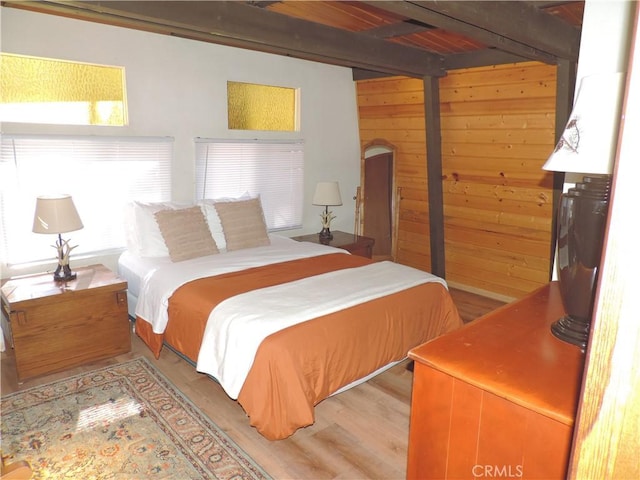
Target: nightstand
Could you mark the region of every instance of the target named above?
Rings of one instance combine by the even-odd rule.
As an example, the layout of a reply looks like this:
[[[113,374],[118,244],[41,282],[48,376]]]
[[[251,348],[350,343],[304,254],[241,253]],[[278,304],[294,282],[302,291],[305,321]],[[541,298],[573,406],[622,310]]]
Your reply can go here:
[[[329,240],[321,239],[318,234],[312,234],[294,237],[291,238],[294,240],[322,244],[346,250],[353,254],[368,258],[372,258],[372,251],[375,240],[371,238],[348,233],[340,231],[332,231],[333,238]]]
[[[131,348],[130,326],[127,307],[127,283],[103,265],[76,268],[77,279],[67,282],[55,282],[51,273],[12,278],[2,282],[1,297],[4,333],[8,341],[7,350],[13,348],[19,381],[73,367],[85,363],[129,352]]]

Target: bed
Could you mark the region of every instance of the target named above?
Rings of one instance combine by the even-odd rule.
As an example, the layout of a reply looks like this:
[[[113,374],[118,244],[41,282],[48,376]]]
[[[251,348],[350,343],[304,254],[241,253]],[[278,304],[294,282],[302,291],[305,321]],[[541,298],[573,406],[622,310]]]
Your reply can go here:
[[[135,318],[135,331],[157,357],[165,344],[182,355],[199,370],[218,381],[230,398],[238,401],[257,430],[269,440],[285,439],[298,429],[314,423],[314,406],[324,399],[359,384],[404,359],[411,348],[463,325],[443,280],[428,273],[391,262],[376,262],[329,246],[300,242],[267,232],[259,198],[209,201],[195,206],[168,204],[135,204],[130,218],[128,249],[119,258],[119,274],[128,281],[130,314]]]

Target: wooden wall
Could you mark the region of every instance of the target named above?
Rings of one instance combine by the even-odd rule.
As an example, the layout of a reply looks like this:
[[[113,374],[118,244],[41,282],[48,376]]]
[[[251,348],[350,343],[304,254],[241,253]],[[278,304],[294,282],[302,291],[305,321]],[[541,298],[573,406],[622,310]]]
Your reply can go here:
[[[535,62],[513,64],[451,71],[440,80],[445,237],[446,280],[453,286],[507,300],[521,297],[549,280],[552,207],[552,173],[540,170],[554,146],[556,67]],[[399,197],[395,206],[397,222],[396,262],[430,271],[429,229],[426,172],[426,145],[423,80],[403,77],[357,81],[361,146],[384,141],[395,147],[395,181]]]

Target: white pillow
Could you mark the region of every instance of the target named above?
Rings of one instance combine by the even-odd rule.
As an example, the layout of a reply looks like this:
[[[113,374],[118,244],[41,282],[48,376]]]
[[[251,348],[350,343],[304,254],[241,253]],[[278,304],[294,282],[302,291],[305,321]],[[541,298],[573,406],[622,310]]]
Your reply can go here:
[[[135,201],[128,207],[127,222],[133,225],[127,228],[127,246],[130,251],[141,257],[169,257],[169,251],[166,246],[155,217],[155,213],[161,210],[187,208],[192,205],[173,202],[154,202],[148,203]]]
[[[234,198],[229,198],[205,199],[200,201],[199,204],[200,204],[210,229],[212,237],[213,237],[219,250],[226,250],[226,241],[222,225],[218,214],[215,208],[215,203],[240,201],[252,198],[250,194],[247,192],[240,197]]]
[[[212,236],[219,250],[226,250],[226,243],[221,223],[213,202],[213,200],[203,200],[200,205]]]

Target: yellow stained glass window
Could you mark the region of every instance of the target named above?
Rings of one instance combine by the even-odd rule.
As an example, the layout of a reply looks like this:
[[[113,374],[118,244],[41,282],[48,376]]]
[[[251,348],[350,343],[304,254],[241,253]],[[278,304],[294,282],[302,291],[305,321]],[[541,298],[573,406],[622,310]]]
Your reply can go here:
[[[297,131],[297,111],[296,106],[297,90],[293,88],[281,87],[228,81],[227,86],[228,108],[228,128],[238,130]]]
[[[102,125],[121,126],[127,124],[125,81],[124,67],[108,66],[11,54],[0,53],[0,121],[12,122],[86,125]]]

